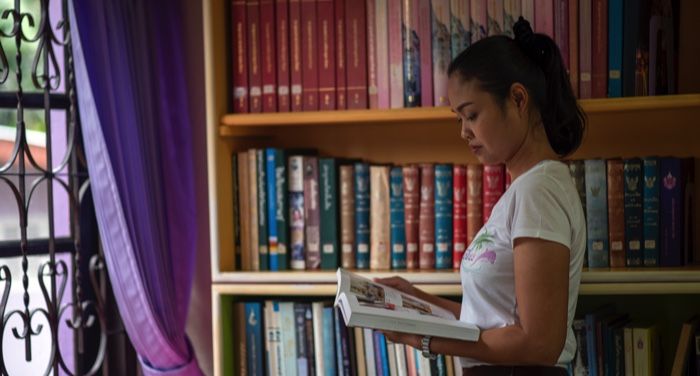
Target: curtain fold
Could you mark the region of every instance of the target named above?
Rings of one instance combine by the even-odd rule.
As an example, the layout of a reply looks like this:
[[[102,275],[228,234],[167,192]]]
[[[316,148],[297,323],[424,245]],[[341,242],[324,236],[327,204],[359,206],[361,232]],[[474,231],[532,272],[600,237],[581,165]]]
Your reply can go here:
[[[126,330],[137,352],[146,375],[202,375],[185,332],[186,318],[194,270],[195,243],[197,235],[192,143],[190,139],[192,128],[187,103],[187,88],[182,45],[183,18],[181,0],[159,1],[121,0],[73,0],[71,7],[71,30],[78,103],[96,213],[110,279]]]

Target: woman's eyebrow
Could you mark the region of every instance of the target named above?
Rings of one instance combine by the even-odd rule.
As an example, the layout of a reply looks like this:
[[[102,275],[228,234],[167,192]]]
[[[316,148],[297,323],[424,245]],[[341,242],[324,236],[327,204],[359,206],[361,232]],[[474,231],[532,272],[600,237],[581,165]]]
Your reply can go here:
[[[453,112],[457,113],[461,112],[462,109],[467,106],[473,104],[473,102],[471,102],[467,101],[460,104],[453,109]]]

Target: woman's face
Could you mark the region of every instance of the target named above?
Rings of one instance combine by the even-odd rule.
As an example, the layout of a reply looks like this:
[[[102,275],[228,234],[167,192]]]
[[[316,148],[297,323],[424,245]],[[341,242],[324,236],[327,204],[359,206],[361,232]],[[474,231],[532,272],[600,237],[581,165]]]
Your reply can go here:
[[[519,108],[521,104],[517,103],[513,94],[506,99],[503,107],[494,99],[492,95],[480,89],[476,81],[462,81],[457,75],[453,75],[448,81],[448,95],[452,110],[456,115],[461,128],[461,137],[468,143],[471,150],[481,164],[499,164],[509,160],[522,145],[527,133],[527,122]]]

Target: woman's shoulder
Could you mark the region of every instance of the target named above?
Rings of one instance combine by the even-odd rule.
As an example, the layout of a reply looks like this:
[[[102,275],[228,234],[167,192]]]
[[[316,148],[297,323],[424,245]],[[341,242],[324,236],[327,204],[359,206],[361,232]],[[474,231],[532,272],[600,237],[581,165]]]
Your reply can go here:
[[[545,192],[560,194],[565,193],[572,188],[575,188],[567,165],[563,162],[552,160],[548,160],[540,163],[522,175],[514,182],[513,187],[516,191],[517,195],[532,195],[547,193]]]

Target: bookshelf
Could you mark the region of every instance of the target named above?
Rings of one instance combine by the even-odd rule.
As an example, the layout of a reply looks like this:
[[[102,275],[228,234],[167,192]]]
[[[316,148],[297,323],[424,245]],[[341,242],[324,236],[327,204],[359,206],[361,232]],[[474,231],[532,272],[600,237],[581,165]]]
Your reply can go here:
[[[234,268],[231,169],[231,154],[236,151],[262,147],[299,148],[316,147],[321,154],[343,157],[361,157],[376,163],[446,162],[461,163],[476,163],[459,136],[459,127],[449,109],[440,107],[403,109],[259,114],[230,114],[229,4],[223,0],[204,1],[204,27],[205,73],[207,89],[207,128],[212,287],[212,315],[215,375],[233,375],[233,331],[231,303],[243,297],[285,297],[289,298],[332,297],[335,293],[335,273],[330,271],[312,272],[237,272]],[[666,96],[584,100],[580,103],[588,115],[589,125],[583,145],[572,157],[576,159],[668,155],[700,157],[700,71],[696,70],[700,47],[691,40],[693,18],[700,14],[700,3],[690,0],[682,0],[679,61],[679,87],[682,94]],[[700,312],[700,266],[666,269],[600,269],[583,271],[580,306],[586,307],[603,302],[621,302],[629,307],[623,309],[643,311],[642,317],[654,317],[661,321],[678,323],[678,328],[668,326],[669,335],[664,340],[665,359],[674,351],[680,323],[694,312]],[[459,276],[453,271],[427,272],[404,272],[379,271],[362,273],[373,278],[399,274],[432,293],[455,297],[460,294]],[[700,246],[700,221],[695,221],[693,234],[696,246]],[[693,213],[700,214],[700,200],[695,200]],[[695,184],[695,197],[700,197],[700,184]],[[696,177],[700,179],[700,163],[696,163]]]

